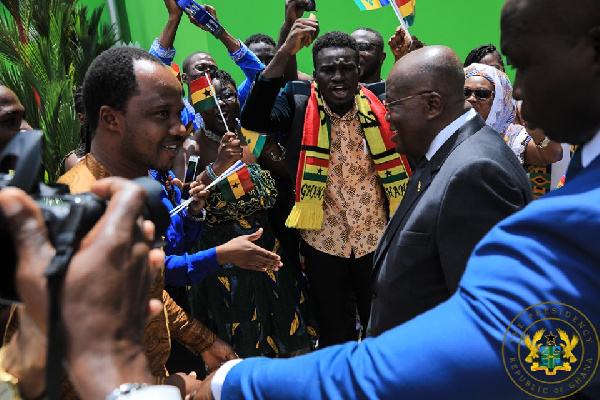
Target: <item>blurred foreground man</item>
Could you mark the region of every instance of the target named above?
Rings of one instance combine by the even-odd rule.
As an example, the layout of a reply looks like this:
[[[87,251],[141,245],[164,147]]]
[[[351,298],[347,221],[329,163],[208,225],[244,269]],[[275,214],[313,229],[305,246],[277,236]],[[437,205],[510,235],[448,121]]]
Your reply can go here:
[[[566,186],[536,201],[494,227],[475,248],[456,294],[443,304],[376,338],[334,347],[289,360],[269,360],[260,358],[229,362],[203,384],[203,395],[220,399],[246,398],[301,399],[311,398],[504,399],[561,398],[576,392],[584,398],[600,398],[600,377],[595,373],[598,362],[598,330],[600,318],[600,304],[596,299],[600,291],[600,247],[597,240],[600,227],[600,40],[600,2],[593,0],[573,0],[567,8],[560,0],[507,0],[502,13],[502,49],[517,69],[514,97],[524,100],[524,117],[542,128],[552,140],[581,145],[579,153],[569,166]]]

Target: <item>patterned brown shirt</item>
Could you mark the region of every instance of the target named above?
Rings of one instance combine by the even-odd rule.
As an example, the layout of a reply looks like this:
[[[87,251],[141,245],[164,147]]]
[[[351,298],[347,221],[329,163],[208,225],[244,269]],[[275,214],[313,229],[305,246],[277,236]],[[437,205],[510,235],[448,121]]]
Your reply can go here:
[[[356,259],[375,251],[387,223],[385,196],[371,156],[365,149],[365,136],[359,121],[357,106],[341,117],[333,113],[325,103],[325,109],[331,120],[331,140],[329,170],[323,203],[324,215],[322,228],[318,230],[300,230],[301,237],[311,246],[324,253],[349,259],[353,252]]]

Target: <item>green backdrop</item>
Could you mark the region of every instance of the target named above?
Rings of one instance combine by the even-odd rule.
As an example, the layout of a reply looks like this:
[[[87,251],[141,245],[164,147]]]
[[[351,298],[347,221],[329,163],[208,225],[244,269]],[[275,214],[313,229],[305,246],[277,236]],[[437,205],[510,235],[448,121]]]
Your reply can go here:
[[[416,20],[410,32],[426,43],[446,45],[454,49],[463,60],[471,49],[482,44],[492,43],[498,46],[500,37],[500,12],[504,0],[418,0],[416,6]],[[243,40],[252,34],[260,32],[272,36],[276,39],[284,17],[285,0],[213,0],[209,3],[216,8],[219,20],[230,33]],[[381,32],[386,41],[398,25],[398,20],[390,6],[371,11],[360,11],[352,0],[316,0],[321,31],[340,30],[350,33],[358,27],[370,27]],[[115,0],[119,13],[122,36],[126,41],[139,42],[141,47],[148,48],[154,39],[160,34],[167,20],[166,9],[162,0]],[[175,43],[177,54],[175,60],[180,65],[184,58],[192,52],[200,50],[207,51],[215,57],[220,68],[228,70],[240,84],[244,76],[229,58],[223,44],[193,25],[184,17],[180,26]],[[302,49],[298,56],[299,70],[311,74],[313,69],[310,49]],[[388,49],[388,55],[382,72],[385,77],[393,65],[393,57]],[[81,4],[94,5],[103,4],[105,0],[80,0]],[[105,19],[109,20],[108,13],[105,9]]]

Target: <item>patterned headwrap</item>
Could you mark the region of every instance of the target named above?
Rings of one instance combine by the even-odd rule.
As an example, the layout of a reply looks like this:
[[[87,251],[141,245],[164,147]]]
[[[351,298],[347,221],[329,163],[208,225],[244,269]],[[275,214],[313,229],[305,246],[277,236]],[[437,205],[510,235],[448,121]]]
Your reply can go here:
[[[516,112],[514,103],[512,99],[512,86],[507,75],[503,72],[491,66],[474,63],[465,68],[465,79],[474,76],[481,76],[485,78],[494,85],[494,98],[490,113],[485,123],[501,134],[504,135],[515,119]]]

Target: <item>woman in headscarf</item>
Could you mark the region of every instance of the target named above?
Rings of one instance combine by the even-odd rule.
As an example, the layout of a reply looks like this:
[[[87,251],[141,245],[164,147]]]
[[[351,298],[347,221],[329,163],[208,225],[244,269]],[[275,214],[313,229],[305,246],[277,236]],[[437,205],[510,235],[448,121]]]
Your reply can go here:
[[[487,124],[503,136],[505,140],[522,163],[530,165],[546,165],[558,161],[562,158],[562,148],[560,144],[552,141],[542,134],[533,138],[522,125],[514,124],[516,112],[515,103],[512,98],[512,86],[507,75],[494,67],[487,65],[474,63],[465,68],[465,97],[473,106],[476,111],[485,119]]]

